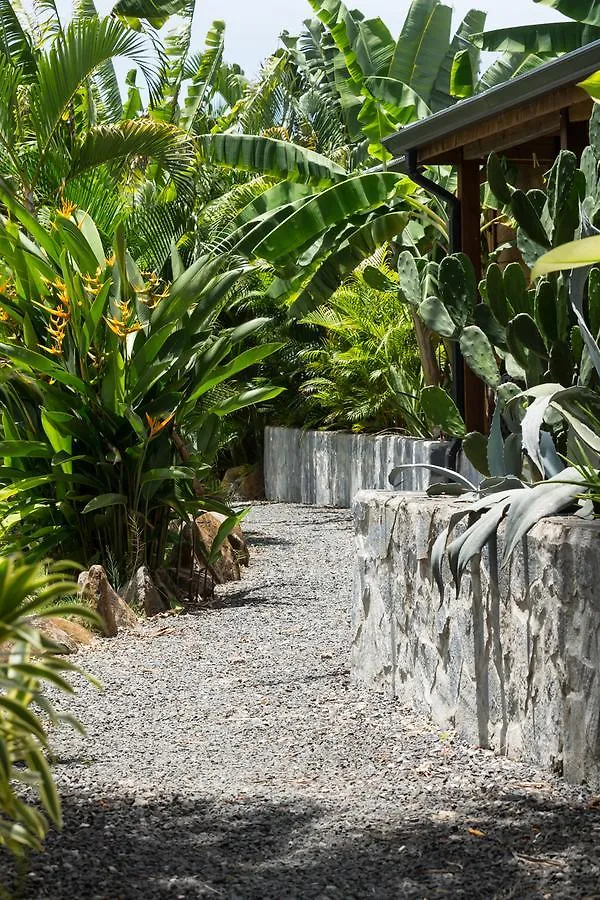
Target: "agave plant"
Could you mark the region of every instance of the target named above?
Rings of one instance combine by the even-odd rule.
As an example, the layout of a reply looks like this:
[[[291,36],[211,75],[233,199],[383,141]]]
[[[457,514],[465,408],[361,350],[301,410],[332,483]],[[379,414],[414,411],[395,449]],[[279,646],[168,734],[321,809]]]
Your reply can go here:
[[[227,257],[202,257],[186,271],[174,256],[178,276],[172,284],[161,283],[153,273],[142,274],[127,252],[122,230],[116,232],[113,252],[107,257],[99,235],[88,215],[68,207],[55,216],[51,233],[42,228],[23,206],[5,194],[13,218],[1,227],[6,280],[0,302],[5,318],[5,336],[0,348],[4,363],[0,387],[3,467],[0,494],[3,545],[38,556],[65,555],[87,564],[113,557],[123,568],[144,562],[154,568],[161,564],[170,535],[169,523],[173,513],[184,519],[198,507],[225,509],[206,490],[222,417],[241,408],[277,395],[281,389],[244,381],[240,374],[278,349],[279,344],[267,343],[237,352],[235,348],[269,321],[263,318],[247,321],[234,328],[221,328],[216,319],[235,285],[243,280],[250,268]]]
[[[76,585],[66,579],[59,567],[42,573],[38,565],[27,564],[15,557],[1,557],[0,562],[0,760],[0,844],[19,857],[30,850],[39,850],[50,821],[59,828],[61,824],[61,808],[48,757],[49,749],[48,724],[55,726],[65,723],[82,730],[77,720],[56,708],[44,693],[47,686],[66,694],[74,693],[64,674],[79,672],[76,667],[55,655],[53,644],[32,624],[32,616],[41,617],[75,614],[93,620],[90,610],[62,599],[76,592]]]

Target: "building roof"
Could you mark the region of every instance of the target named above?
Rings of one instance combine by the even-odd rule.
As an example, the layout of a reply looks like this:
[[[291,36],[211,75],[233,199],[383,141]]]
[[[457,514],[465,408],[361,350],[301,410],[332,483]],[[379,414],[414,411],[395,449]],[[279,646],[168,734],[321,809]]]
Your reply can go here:
[[[411,150],[417,150],[420,162],[454,162],[458,151],[462,151],[468,159],[484,158],[491,149],[501,151],[506,146],[522,145],[540,137],[557,134],[565,122],[575,125],[588,120],[591,107],[589,96],[576,84],[600,69],[600,41],[596,41],[557,59],[544,64],[531,71],[456,104],[404,128],[384,140],[385,147],[396,159]]]

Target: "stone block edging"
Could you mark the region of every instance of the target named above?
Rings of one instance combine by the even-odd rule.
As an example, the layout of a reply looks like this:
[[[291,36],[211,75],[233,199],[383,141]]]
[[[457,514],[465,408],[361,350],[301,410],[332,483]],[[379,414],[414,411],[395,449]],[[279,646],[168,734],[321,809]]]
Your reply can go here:
[[[600,522],[557,517],[543,520],[531,530],[504,569],[496,566],[502,552],[502,528],[498,537],[497,555],[486,551],[464,579],[457,597],[446,563],[444,569],[447,586],[443,602],[430,574],[429,553],[431,542],[447,522],[458,501],[423,495],[374,491],[358,493],[353,505],[357,554],[352,609],[351,675],[393,696],[433,719],[441,729],[452,729],[473,743],[562,772],[572,783],[586,780],[600,789]]]
[[[351,508],[353,498],[358,491],[385,489],[389,487],[388,479],[391,469],[400,464],[428,463],[448,467],[451,442],[421,440],[391,433],[379,434],[355,434],[347,432],[321,431],[268,426],[265,430],[264,470],[266,499],[274,501],[303,503],[311,505]],[[423,490],[433,481],[441,479],[422,469],[406,472],[404,490]],[[459,469],[469,476],[469,465],[461,461]]]

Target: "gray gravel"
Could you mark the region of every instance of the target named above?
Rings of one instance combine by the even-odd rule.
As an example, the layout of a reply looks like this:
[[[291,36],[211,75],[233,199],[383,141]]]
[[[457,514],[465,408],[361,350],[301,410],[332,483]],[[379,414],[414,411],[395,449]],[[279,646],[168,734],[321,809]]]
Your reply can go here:
[[[232,900],[346,900],[416,898],[600,898],[600,812],[588,808],[589,790],[569,787],[555,777],[467,745],[414,716],[410,711],[348,681],[348,608],[352,572],[352,533],[349,512],[259,503],[246,523],[254,559],[242,582],[223,590],[220,607],[191,616],[152,621],[137,635],[121,636],[82,652],[78,661],[105,684],[103,695],[83,683],[70,707],[88,727],[87,739],[64,732],[54,738],[59,757],[56,773],[64,804],[65,828],[49,837],[44,853],[34,857],[16,895],[25,898],[149,900],[156,898],[228,898]],[[0,855],[0,870],[10,882],[11,864]]]

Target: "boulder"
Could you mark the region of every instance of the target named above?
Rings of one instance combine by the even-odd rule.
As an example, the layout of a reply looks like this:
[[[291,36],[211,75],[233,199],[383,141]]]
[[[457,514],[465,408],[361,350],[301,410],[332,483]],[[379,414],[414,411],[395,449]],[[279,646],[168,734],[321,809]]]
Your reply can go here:
[[[230,498],[245,501],[259,500],[264,499],[265,495],[264,477],[263,468],[259,463],[253,466],[246,465],[234,467],[227,470],[222,480],[222,486]]]
[[[87,645],[91,644],[93,640],[93,636],[89,629],[80,623],[72,620],[59,617],[51,617],[47,620],[55,626],[59,628],[71,638],[77,645]]]
[[[249,549],[244,534],[240,525],[236,525],[229,535],[228,540],[235,553],[239,563],[247,567],[249,564],[250,558]],[[215,521],[219,523],[219,527],[227,519],[226,515],[216,512],[204,514],[211,516]]]
[[[64,655],[76,653],[78,649],[78,642],[66,631],[66,620],[58,618],[54,618],[38,617],[34,616],[27,619],[27,624],[40,632],[44,638],[51,642],[53,646],[49,652]]]
[[[143,609],[147,617],[151,617],[165,612],[169,607],[168,603],[163,599],[151,574],[148,566],[142,565],[136,571],[128,585],[125,594],[125,598],[127,602],[137,605],[138,609]]]
[[[199,516],[195,521],[193,531],[188,523],[179,529],[179,534],[167,563],[167,568],[173,579],[174,573],[189,569],[189,574],[199,569],[203,578],[205,569],[204,560],[209,552],[220,526],[226,517],[217,513],[208,512]],[[211,567],[206,581],[220,584],[241,579],[239,560],[247,564],[248,552],[241,529],[237,528],[232,540],[228,537],[222,545],[218,559]],[[212,594],[212,584],[209,592]]]
[[[240,567],[237,556],[231,542],[227,538],[221,546],[219,556],[211,567],[217,583],[223,583],[241,580]],[[207,555],[208,554],[221,525],[224,517],[212,512],[206,512],[195,519],[195,526],[197,535]],[[201,555],[197,555],[201,560]]]
[[[106,635],[110,637],[115,636],[120,628],[134,627],[137,623],[137,618],[132,610],[128,605],[115,591],[110,584],[103,566],[94,565],[87,571],[81,573],[78,579],[79,593],[81,600],[95,610],[104,622]]]

